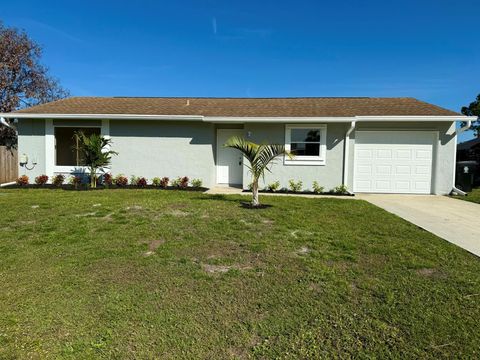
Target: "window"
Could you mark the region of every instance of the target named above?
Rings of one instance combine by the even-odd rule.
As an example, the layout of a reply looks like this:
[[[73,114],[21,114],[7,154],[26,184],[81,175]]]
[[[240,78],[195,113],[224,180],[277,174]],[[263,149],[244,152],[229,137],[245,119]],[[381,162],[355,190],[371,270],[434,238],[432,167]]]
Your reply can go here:
[[[326,125],[286,125],[286,141],[285,148],[293,154],[295,158],[291,159],[285,156],[285,164],[300,165],[325,165],[326,145]]]
[[[75,150],[76,142],[75,144],[74,133],[82,130],[86,135],[96,134],[100,135],[101,131],[100,127],[95,128],[55,127],[54,131],[55,141],[55,154],[56,162],[55,162],[57,166],[83,166],[84,164],[83,160],[77,150]]]

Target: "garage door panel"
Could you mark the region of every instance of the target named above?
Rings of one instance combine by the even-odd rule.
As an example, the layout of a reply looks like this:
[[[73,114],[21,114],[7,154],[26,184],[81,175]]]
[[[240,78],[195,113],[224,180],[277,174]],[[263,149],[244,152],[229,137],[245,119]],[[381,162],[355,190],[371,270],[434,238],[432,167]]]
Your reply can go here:
[[[383,192],[388,191],[391,189],[392,185],[391,181],[387,180],[375,180],[375,188],[374,186],[375,191],[379,192]]]
[[[395,158],[397,159],[406,160],[410,160],[413,158],[412,154],[412,150],[408,149],[397,149],[395,152]]]
[[[359,160],[366,159],[372,159],[373,157],[373,150],[367,149],[360,149],[356,154]]]
[[[392,159],[392,150],[390,149],[378,149],[375,154],[376,158],[379,159]]]
[[[432,151],[430,150],[424,149],[426,150],[420,149],[422,150],[417,150],[415,151],[415,155],[414,159],[425,159],[427,160],[432,158]]]
[[[433,132],[409,131],[358,131],[356,135],[354,175],[354,191],[361,192],[404,193],[431,193],[432,164],[435,136]]]
[[[410,181],[406,180],[402,181],[395,181],[395,189],[398,191],[407,191],[409,190],[411,185],[410,186]]]
[[[425,175],[430,176],[431,171],[431,167],[427,165],[418,165],[414,167],[414,175]]]
[[[380,166],[376,166],[375,170],[376,174],[381,175],[386,175],[390,176],[392,173],[392,167],[389,165],[378,165]]]

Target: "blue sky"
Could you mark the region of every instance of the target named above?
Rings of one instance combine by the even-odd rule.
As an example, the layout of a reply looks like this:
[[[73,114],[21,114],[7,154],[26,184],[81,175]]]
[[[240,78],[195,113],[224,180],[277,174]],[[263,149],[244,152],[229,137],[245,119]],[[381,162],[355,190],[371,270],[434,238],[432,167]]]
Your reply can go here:
[[[478,44],[480,4],[479,0],[325,1],[229,1],[225,0],[211,1],[76,1],[0,0],[0,18],[6,25],[22,28],[44,48],[44,62],[72,95],[87,96],[228,96],[245,97],[320,96],[411,96],[457,111],[480,93],[480,48]]]

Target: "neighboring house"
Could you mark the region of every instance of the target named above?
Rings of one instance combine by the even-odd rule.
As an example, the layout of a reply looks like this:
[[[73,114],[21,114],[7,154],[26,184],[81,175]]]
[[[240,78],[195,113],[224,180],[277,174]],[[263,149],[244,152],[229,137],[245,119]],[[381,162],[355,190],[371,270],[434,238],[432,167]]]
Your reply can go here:
[[[80,161],[72,149],[74,131],[81,129],[89,133],[99,133],[112,139],[112,148],[119,153],[113,160],[110,171],[114,174],[136,175],[151,178],[157,176],[200,178],[208,188],[220,184],[248,186],[250,175],[241,155],[236,151],[222,146],[229,137],[237,135],[253,141],[285,144],[286,148],[297,154],[294,159],[280,158],[265,179],[265,183],[280,181],[282,187],[287,187],[289,179],[300,180],[307,190],[314,180],[328,189],[344,183],[354,192],[449,194],[454,184],[454,173],[457,135],[456,122],[470,119],[460,114],[411,98],[191,98],[73,97],[0,116],[17,119],[19,159],[28,160],[27,166],[19,167],[19,175],[26,174],[32,179],[39,175],[69,174],[83,170]]]
[[[480,162],[480,137],[479,137],[457,144],[457,161],[468,161],[472,160],[475,161]]]

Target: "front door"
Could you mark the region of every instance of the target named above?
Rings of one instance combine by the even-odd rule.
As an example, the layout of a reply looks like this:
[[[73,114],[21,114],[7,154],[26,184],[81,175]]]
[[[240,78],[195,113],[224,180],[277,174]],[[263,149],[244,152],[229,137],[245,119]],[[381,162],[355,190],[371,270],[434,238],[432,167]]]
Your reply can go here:
[[[242,185],[243,165],[243,156],[238,150],[227,148],[222,145],[232,136],[243,136],[243,129],[217,129],[217,162],[216,166],[217,178],[217,183],[219,184]]]

